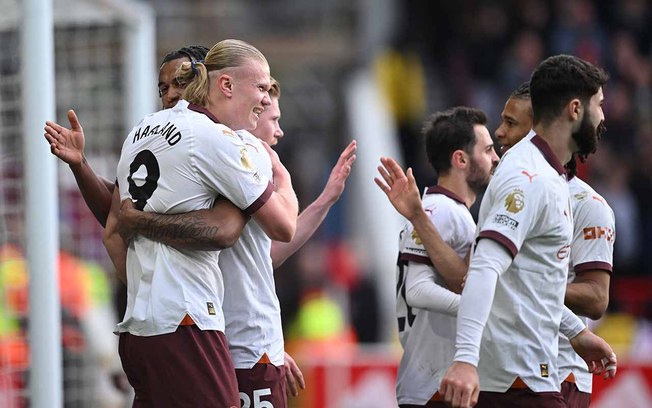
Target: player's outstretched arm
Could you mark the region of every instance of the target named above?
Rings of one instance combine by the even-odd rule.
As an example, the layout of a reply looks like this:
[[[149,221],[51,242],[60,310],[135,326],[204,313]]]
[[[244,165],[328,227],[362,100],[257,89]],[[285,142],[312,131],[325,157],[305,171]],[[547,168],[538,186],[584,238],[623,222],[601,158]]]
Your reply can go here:
[[[91,167],[84,156],[85,139],[82,127],[74,111],[69,109],[68,118],[71,128],[69,129],[51,121],[46,122],[44,137],[50,145],[50,149],[53,154],[69,165],[84,199],[87,205],[95,217],[102,226],[106,225],[108,213],[111,206],[111,198],[114,187],[113,183],[98,176]]]
[[[271,157],[272,163],[272,170],[275,190],[268,199],[256,212],[252,214],[252,218],[257,222],[270,239],[277,241],[286,242],[290,242],[295,234],[297,225],[298,203],[296,195],[293,188],[290,175],[286,168],[280,161],[277,154],[266,143],[262,142]]]
[[[575,280],[567,285],[565,297],[565,304],[575,313],[596,320],[602,317],[606,310],[609,302],[609,294],[610,276],[607,270],[599,269],[593,269],[580,272],[576,275]]]
[[[106,227],[103,234],[103,242],[109,256],[116,269],[116,277],[125,284],[127,284],[126,265],[127,246],[125,242],[119,234],[117,227],[118,221],[118,216],[120,209],[120,198],[119,189],[115,187],[113,194],[110,211],[109,212],[106,223]]]
[[[296,232],[291,241],[286,243],[277,241],[272,241],[271,254],[274,269],[278,267],[288,258],[301,248],[314,233],[324,220],[330,209],[339,199],[344,190],[346,181],[351,172],[352,165],[356,158],[355,154],[358,143],[354,140],[347,146],[341,154],[336,164],[333,168],[324,189],[318,198],[299,214],[297,221]]]
[[[299,396],[299,388],[305,389],[305,381],[302,373],[295,361],[286,351],[285,353],[284,361],[285,371],[285,378],[287,386],[287,392],[294,397]]]
[[[219,250],[230,247],[237,241],[248,219],[243,212],[226,199],[217,199],[212,209],[199,210],[181,214],[161,214],[137,210],[129,198],[122,202],[119,213],[117,229],[122,237],[127,241],[135,235],[140,235],[153,240],[179,249],[200,250]]]
[[[462,292],[462,281],[468,270],[468,265],[442,238],[423,208],[419,191],[410,167],[406,174],[394,159],[383,157],[378,170],[383,179],[375,178],[374,180],[384,193],[397,211],[411,222],[420,238],[431,260],[444,280],[448,288],[457,294]]]

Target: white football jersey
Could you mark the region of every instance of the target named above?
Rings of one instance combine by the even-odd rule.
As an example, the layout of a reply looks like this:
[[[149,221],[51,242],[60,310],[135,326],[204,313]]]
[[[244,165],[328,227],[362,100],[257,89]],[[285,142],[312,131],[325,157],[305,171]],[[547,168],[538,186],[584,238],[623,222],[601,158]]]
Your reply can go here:
[[[615,237],[615,217],[612,210],[604,198],[585,182],[577,177],[573,177],[569,182],[574,221],[574,235],[571,250],[571,259],[568,278],[569,283],[575,279],[577,272],[589,270],[603,270],[611,275],[613,260],[613,252]],[[592,393],[592,375],[588,370],[586,363],[572,348],[566,336],[560,333],[558,362],[561,382],[572,372],[575,378],[576,385],[579,390],[586,393]],[[588,322],[588,318],[579,316],[586,323]]]
[[[399,330],[399,338],[404,351],[399,365],[396,386],[397,400],[399,404],[425,405],[437,391],[446,370],[452,362],[455,350],[456,317],[429,310],[411,307],[406,302],[406,282],[408,274],[415,273],[414,269],[427,265],[437,284],[445,288],[445,283],[433,266],[421,241],[411,224],[407,224],[401,233],[397,274],[397,314]],[[463,200],[449,190],[436,186],[428,189],[423,197],[423,207],[444,240],[463,258],[467,255],[475,234],[475,223]]]
[[[249,147],[229,128],[220,124],[208,111],[182,100],[174,107],[147,116],[130,132],[123,146],[117,172],[121,199],[131,198],[139,209],[150,212],[173,214],[211,208],[217,195],[222,195],[243,210],[255,208],[272,194],[273,186],[268,177],[254,167],[250,158]],[[159,335],[174,331],[187,313],[202,330],[224,330],[222,303],[224,289],[222,275],[218,265],[219,251],[201,251],[179,250],[137,235],[130,243],[127,254],[128,299],[126,312],[123,320],[115,330],[141,336]]]
[[[572,235],[572,214],[570,206],[568,185],[563,167],[543,138],[534,136],[509,149],[502,158],[483,198],[479,212],[478,239],[487,238],[497,241],[511,253],[513,261],[506,271],[498,278],[492,307],[482,336],[478,371],[481,391],[505,392],[519,376],[534,392],[559,391],[560,383],[557,367],[558,336],[563,307]]]
[[[284,345],[279,301],[276,294],[271,255],[271,240],[255,220],[249,220],[237,242],[232,247],[222,251],[219,262],[221,270],[224,271],[225,293],[223,307],[226,320],[226,335],[233,362],[236,369],[249,369],[266,353],[272,364],[278,366],[284,364]],[[237,131],[250,149],[252,162],[267,179],[272,179],[272,166],[270,156],[258,138],[245,131]]]

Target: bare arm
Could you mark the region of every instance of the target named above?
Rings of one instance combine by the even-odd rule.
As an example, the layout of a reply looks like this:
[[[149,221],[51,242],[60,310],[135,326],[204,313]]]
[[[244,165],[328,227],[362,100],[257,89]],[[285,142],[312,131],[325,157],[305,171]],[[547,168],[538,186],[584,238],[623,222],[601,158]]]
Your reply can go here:
[[[74,111],[69,109],[68,118],[71,128],[69,129],[50,121],[46,122],[44,135],[50,146],[51,152],[69,165],[84,199],[88,207],[101,225],[105,227],[111,204],[114,187],[113,183],[98,176],[90,166],[83,154],[85,141],[82,127]]]
[[[284,242],[290,242],[295,234],[297,225],[298,205],[297,198],[292,186],[290,174],[280,161],[277,154],[265,143],[262,143],[267,150],[272,160],[272,167],[275,191],[271,195],[262,207],[252,214],[252,217],[272,240]]]
[[[426,250],[430,259],[450,290],[456,293],[461,293],[463,280],[468,270],[468,259],[463,259],[443,240],[423,208],[418,188],[410,168],[406,175],[396,161],[390,158],[381,158],[381,165],[377,168],[383,178],[384,182],[375,177],[375,182],[386,194],[390,202],[398,212],[410,221],[414,227]]]
[[[241,210],[225,199],[217,199],[212,209],[201,210],[180,214],[162,214],[140,211],[135,208],[131,200],[124,200],[121,205],[118,227],[119,232],[125,240],[135,235],[140,235],[158,242],[166,244],[179,249],[202,250],[218,250],[230,247],[237,241],[248,219]]]
[[[565,304],[576,314],[588,317],[595,320],[600,318],[606,311],[609,301],[609,294],[610,276],[607,271],[598,269],[584,271],[577,274],[575,280],[567,285],[565,297]]]
[[[126,263],[127,245],[118,232],[117,226],[118,222],[118,215],[120,208],[120,200],[119,189],[115,187],[113,195],[111,206],[108,216],[105,229],[103,235],[103,242],[108,254],[116,269],[116,276],[125,284],[127,284]]]
[[[323,221],[331,207],[337,202],[344,190],[346,180],[350,174],[352,165],[356,158],[355,154],[356,148],[356,142],[354,139],[345,149],[341,154],[335,166],[334,166],[324,189],[318,198],[312,203],[298,216],[297,223],[296,232],[291,241],[286,243],[277,241],[272,241],[271,254],[274,269],[278,267],[303,246],[312,236]]]

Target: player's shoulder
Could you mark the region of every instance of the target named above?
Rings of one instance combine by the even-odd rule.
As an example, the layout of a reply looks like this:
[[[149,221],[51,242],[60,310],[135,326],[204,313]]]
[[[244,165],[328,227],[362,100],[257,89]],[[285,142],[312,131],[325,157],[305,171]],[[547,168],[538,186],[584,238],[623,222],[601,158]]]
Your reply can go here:
[[[614,218],[613,211],[604,197],[595,191],[589,184],[577,177],[573,177],[569,182],[569,189],[574,206],[574,210],[576,217],[583,212],[594,214],[598,216]]]
[[[448,213],[454,213],[462,211],[469,212],[463,199],[454,192],[438,185],[426,188],[422,198],[424,209],[436,207],[440,211],[444,211]]]
[[[495,171],[489,186],[492,190],[501,189],[506,189],[510,190],[517,188],[526,191],[531,191],[531,194],[544,194],[551,189],[547,187],[550,182],[560,184],[565,183],[558,170],[550,164],[544,156],[539,152],[537,147],[528,140],[518,144],[506,152]]]

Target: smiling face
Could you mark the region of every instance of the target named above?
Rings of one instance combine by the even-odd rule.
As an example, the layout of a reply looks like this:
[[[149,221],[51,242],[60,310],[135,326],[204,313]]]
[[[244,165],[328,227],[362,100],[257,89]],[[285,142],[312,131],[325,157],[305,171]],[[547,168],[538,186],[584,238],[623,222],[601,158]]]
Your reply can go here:
[[[158,89],[163,109],[174,107],[181,97],[184,88],[176,79],[176,73],[183,62],[189,62],[188,58],[183,57],[168,61],[161,65],[158,78]]]
[[[279,99],[275,97],[271,97],[271,105],[266,108],[264,112],[260,114],[257,126],[255,130],[251,132],[254,135],[271,146],[276,145],[280,138],[284,137],[284,133],[280,126],[279,119],[280,121],[281,114],[279,106]]]
[[[257,60],[251,59],[248,63],[233,70],[232,80],[233,88],[232,87],[234,108],[238,113],[238,121],[229,127],[235,129],[243,129],[252,131],[256,128],[260,116],[271,103],[268,91],[271,84],[269,68],[267,64]]]
[[[507,101],[501,115],[501,125],[495,130],[495,135],[502,148],[503,152],[510,148],[524,138],[532,128],[532,114],[531,101],[528,99],[522,99],[511,97]]]

